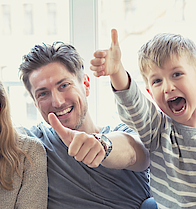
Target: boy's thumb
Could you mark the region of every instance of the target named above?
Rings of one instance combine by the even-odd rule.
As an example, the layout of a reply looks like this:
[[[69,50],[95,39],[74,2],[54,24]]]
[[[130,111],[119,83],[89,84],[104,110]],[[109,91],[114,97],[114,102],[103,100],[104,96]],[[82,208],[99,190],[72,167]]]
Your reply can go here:
[[[118,45],[118,34],[116,29],[112,29],[111,32],[111,34],[112,44],[117,45]]]

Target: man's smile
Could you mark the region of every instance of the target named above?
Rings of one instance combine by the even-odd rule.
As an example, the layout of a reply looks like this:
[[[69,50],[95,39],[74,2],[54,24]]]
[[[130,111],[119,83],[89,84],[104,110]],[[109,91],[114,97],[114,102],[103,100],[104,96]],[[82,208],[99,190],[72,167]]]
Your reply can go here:
[[[56,112],[55,113],[56,116],[59,117],[57,116],[62,116],[68,114],[69,113],[73,110],[73,106],[72,106],[70,107],[69,107],[62,111]]]

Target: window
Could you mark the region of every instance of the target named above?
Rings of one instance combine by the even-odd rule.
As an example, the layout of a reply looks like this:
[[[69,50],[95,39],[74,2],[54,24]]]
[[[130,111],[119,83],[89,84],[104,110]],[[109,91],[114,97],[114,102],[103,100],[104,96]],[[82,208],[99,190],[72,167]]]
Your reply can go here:
[[[56,28],[57,23],[56,22],[56,14],[57,16],[56,9],[56,3],[48,3],[47,5],[48,21],[47,20],[48,28],[48,35],[55,35],[57,33]]]
[[[27,35],[32,35],[33,33],[33,5],[31,4],[26,4],[22,5],[24,6],[24,34]]]
[[[20,80],[19,81],[18,70],[19,66],[22,60],[22,56],[27,53],[36,44],[46,43],[51,44],[55,41],[62,41],[66,43],[70,43],[69,16],[69,0],[44,0],[40,1],[28,0],[0,0],[0,27],[1,31],[0,36],[0,42],[1,46],[0,55],[0,78],[7,90],[10,100],[12,118],[15,125],[24,125],[27,127],[34,125],[43,119],[35,107],[33,102]]]
[[[196,42],[196,32],[195,28],[196,22],[196,14],[194,9],[196,5],[196,0],[147,0],[112,0],[112,4],[110,0],[98,0],[98,40],[97,49],[106,49],[110,47],[111,40],[110,30],[115,27],[118,31],[120,45],[122,53],[122,59],[125,69],[131,73],[132,77],[136,80],[144,94],[148,96],[145,90],[144,82],[139,72],[137,58],[137,53],[140,47],[155,35],[158,33],[166,32],[173,33],[179,33],[186,37],[188,37]],[[99,78],[98,87],[97,103],[98,113],[99,113],[97,117],[98,124],[115,124],[120,121],[117,113],[117,109],[115,104],[113,95],[111,91],[110,83],[108,78],[103,77]]]
[[[1,5],[2,16],[2,20],[1,24],[2,26],[1,31],[2,33],[0,34],[5,35],[10,35],[11,33],[11,16],[10,5],[4,4]]]
[[[144,84],[139,72],[137,60],[137,52],[143,43],[150,39],[156,34],[162,32],[180,33],[196,42],[196,32],[195,28],[196,22],[196,15],[195,10],[196,4],[196,0],[114,0],[43,0],[39,1],[31,0],[0,0],[0,79],[6,87],[10,98],[12,118],[16,125],[24,125],[27,127],[34,125],[43,119],[37,110],[34,106],[33,101],[27,93],[18,77],[18,68],[21,62],[22,56],[26,53],[36,44],[47,43],[51,44],[55,41],[64,41],[62,42],[73,44],[84,59],[85,71],[90,77],[91,83],[91,91],[88,99],[90,112],[94,121],[100,126],[109,125],[115,125],[120,122],[115,103],[113,94],[111,91],[109,77],[95,78],[90,70],[90,62],[96,49],[106,49],[110,47],[110,32],[112,28],[117,28],[119,35],[119,40],[122,52],[122,58],[125,69],[130,72],[145,94]]]

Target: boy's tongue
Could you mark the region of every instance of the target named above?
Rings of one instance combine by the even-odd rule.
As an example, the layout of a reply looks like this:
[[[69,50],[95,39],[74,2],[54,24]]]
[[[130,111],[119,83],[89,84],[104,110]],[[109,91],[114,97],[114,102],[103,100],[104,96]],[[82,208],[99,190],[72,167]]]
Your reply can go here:
[[[176,100],[172,101],[169,102],[169,105],[172,110],[179,111],[184,107],[185,103],[185,99],[181,97],[178,97]]]

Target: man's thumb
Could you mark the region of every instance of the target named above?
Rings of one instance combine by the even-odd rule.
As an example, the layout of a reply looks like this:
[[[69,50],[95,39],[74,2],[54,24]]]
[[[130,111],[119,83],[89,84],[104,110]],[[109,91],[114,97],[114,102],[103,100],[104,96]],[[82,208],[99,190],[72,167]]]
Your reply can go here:
[[[49,113],[48,115],[48,119],[50,124],[57,133],[61,139],[65,144],[68,148],[72,140],[72,130],[68,128],[64,127],[55,115],[54,113]]]

